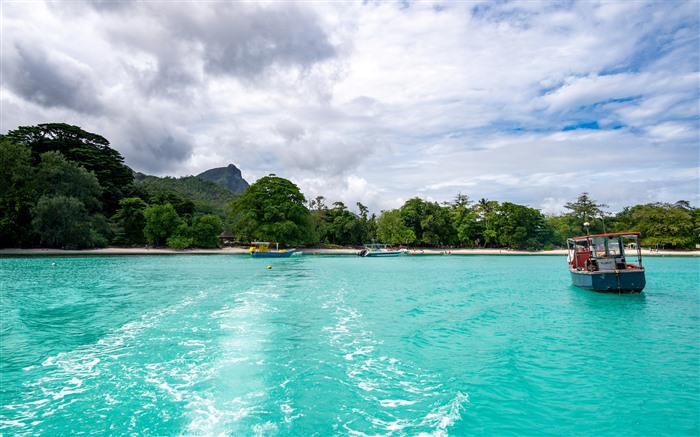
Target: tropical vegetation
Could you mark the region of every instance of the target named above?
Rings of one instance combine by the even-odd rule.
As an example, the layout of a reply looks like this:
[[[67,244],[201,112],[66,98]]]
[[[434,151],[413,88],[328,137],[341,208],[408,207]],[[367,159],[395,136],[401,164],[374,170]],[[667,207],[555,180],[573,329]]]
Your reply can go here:
[[[355,246],[374,241],[428,247],[497,248],[538,250],[564,246],[567,237],[589,233],[640,231],[643,246],[672,249],[691,249],[700,243],[700,210],[683,200],[672,203],[653,203],[626,207],[618,213],[608,213],[606,205],[596,202],[586,191],[565,205],[566,213],[550,216],[528,206],[482,198],[476,201],[459,192],[452,201],[439,203],[415,197],[406,201],[401,207],[370,215],[368,208],[358,201],[354,213],[341,201],[330,202],[323,195],[309,200],[293,182],[273,174],[259,179],[239,195],[204,177],[162,178],[133,172],[104,137],[67,124],[51,123],[19,128],[0,137],[0,247],[34,247],[87,248],[108,246],[168,246],[176,249],[218,247],[220,234],[225,230],[231,232],[240,244],[255,240],[275,241],[287,246],[320,245],[328,247]],[[240,172],[230,165],[229,172]]]

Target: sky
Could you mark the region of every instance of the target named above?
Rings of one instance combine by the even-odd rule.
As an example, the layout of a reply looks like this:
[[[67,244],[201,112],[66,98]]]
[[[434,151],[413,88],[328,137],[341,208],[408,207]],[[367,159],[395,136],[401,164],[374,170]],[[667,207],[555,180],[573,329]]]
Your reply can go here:
[[[413,197],[440,203],[453,201],[458,195],[526,205],[551,215],[567,211],[562,207],[585,191],[611,214],[641,203],[686,201],[700,207],[700,47],[700,2],[694,1],[336,1],[270,2],[82,0],[59,2],[1,0],[1,132],[42,123],[68,123],[105,137],[133,170],[152,175],[181,177],[234,163],[250,184],[271,173],[293,181],[308,199],[324,196],[329,207],[338,200],[357,213],[357,201],[375,212],[397,208]]]

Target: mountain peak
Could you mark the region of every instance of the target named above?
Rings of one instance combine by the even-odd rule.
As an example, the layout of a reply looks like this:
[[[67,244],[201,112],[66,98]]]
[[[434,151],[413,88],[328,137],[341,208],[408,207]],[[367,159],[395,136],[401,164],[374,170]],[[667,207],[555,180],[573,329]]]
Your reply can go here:
[[[230,164],[226,167],[223,167],[207,170],[196,176],[205,179],[210,180],[224,187],[237,194],[242,194],[249,185],[242,177],[241,171],[234,164]]]

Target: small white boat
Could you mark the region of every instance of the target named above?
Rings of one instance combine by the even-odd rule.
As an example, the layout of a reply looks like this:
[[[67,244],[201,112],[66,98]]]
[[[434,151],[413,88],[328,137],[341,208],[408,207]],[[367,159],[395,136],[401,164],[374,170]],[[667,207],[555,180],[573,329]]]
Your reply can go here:
[[[389,244],[373,243],[365,244],[365,247],[357,253],[358,256],[367,257],[393,257],[400,256],[408,254],[408,250],[406,248],[400,247],[397,249],[393,248],[393,245]]]

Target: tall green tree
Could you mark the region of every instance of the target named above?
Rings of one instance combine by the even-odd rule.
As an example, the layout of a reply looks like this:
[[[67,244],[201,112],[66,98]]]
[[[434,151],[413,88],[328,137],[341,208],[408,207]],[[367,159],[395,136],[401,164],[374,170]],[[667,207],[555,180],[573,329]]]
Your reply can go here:
[[[499,209],[499,213],[496,217],[494,227],[498,236],[498,241],[501,246],[517,249],[535,250],[540,249],[550,240],[551,234],[551,230],[548,226],[544,217],[539,211],[529,207],[508,202],[504,202]]]
[[[191,233],[193,240],[193,244],[198,247],[205,248],[214,248],[219,246],[219,236],[223,230],[223,225],[218,216],[211,214],[207,214],[195,219],[191,227]]]
[[[435,246],[439,245],[452,244],[456,239],[456,233],[450,218],[449,208],[440,205],[434,202],[425,201],[419,198],[412,198],[405,202],[400,209],[402,219],[404,224],[413,231],[416,239],[416,243],[422,245],[431,245]]]
[[[422,222],[429,213],[429,203],[417,197],[406,201],[403,206],[399,209],[401,218],[404,225],[412,231],[416,242],[422,245],[423,231]],[[381,223],[381,215],[380,217],[380,225]]]
[[[313,242],[313,234],[309,210],[305,207],[305,199],[298,187],[289,180],[274,175],[270,175],[260,179],[248,187],[245,192],[229,204],[230,216],[234,228],[240,239],[269,240],[292,246]]]
[[[570,211],[569,215],[577,219],[580,224],[580,230],[582,234],[587,232],[583,224],[587,221],[590,225],[589,232],[596,233],[606,232],[607,230],[604,219],[606,214],[603,210],[609,206],[598,202],[589,197],[589,193],[583,191],[579,196],[575,202],[568,202],[563,206]]]
[[[360,229],[360,243],[368,242],[372,241],[376,238],[377,226],[377,219],[375,214],[369,215],[369,210],[366,206],[359,202],[356,203],[358,208],[360,217],[359,221]]]
[[[146,220],[146,224],[144,230],[144,234],[148,243],[152,245],[161,246],[166,245],[168,238],[174,235],[183,222],[178,215],[174,208],[171,204],[166,204],[162,205],[151,205],[144,210],[144,216]]]
[[[309,201],[310,218],[313,238],[311,236],[311,241],[315,243],[326,243],[326,236],[329,232],[327,228],[329,223],[324,219],[328,209],[325,203],[325,197],[320,195]]]
[[[470,207],[471,201],[468,196],[458,193],[454,201],[449,204],[450,214],[453,227],[456,233],[456,240],[459,245],[463,247],[473,247],[479,235],[479,229],[476,212]]]
[[[456,231],[453,226],[450,213],[449,208],[434,203],[429,213],[421,222],[421,226],[423,230],[422,241],[424,245],[437,247],[439,246],[452,245],[456,240]]]
[[[133,182],[132,170],[124,164],[124,159],[119,152],[111,148],[109,142],[102,136],[85,131],[79,127],[63,123],[47,123],[34,126],[23,126],[8,132],[5,137],[15,142],[29,146],[38,162],[40,154],[50,151],[58,151],[69,160],[77,163],[95,174],[100,185],[103,189],[101,200],[106,211],[111,215],[118,207],[118,203]]]
[[[322,225],[319,230],[322,231],[318,235],[321,242],[339,245],[354,245],[361,244],[362,240],[362,232],[360,223],[357,217],[351,212],[347,208],[343,202],[334,202],[333,208],[325,210],[321,219]]]
[[[120,200],[120,208],[112,218],[115,229],[115,236],[114,243],[118,245],[143,245],[146,241],[144,233],[144,229],[146,225],[146,220],[144,212],[148,205],[140,198],[136,197],[124,198]]]
[[[35,170],[32,164],[30,147],[16,143],[8,139],[0,139],[0,247],[11,247],[32,244],[33,232],[31,224],[31,210],[35,203],[34,186],[35,179],[34,174]]]
[[[42,154],[36,173],[36,191],[39,196],[64,196],[77,198],[91,212],[99,211],[101,207],[100,198],[102,189],[95,175],[76,163],[67,160],[60,152],[50,151]]]
[[[497,244],[498,236],[493,227],[499,208],[499,202],[485,198],[481,198],[473,208],[477,215],[477,223],[476,227],[478,244],[483,243],[483,247],[493,247]]]
[[[91,223],[90,216],[84,204],[78,198],[59,195],[50,197],[42,196],[32,210],[32,223],[42,246],[73,249],[87,248],[94,247],[94,239],[91,230]]]
[[[394,209],[395,210],[382,211],[378,219],[377,228],[377,237],[382,243],[397,244],[403,244],[412,243],[417,239],[412,229],[405,225],[400,210]]]
[[[318,196],[314,199],[309,200],[309,208],[310,210],[314,210],[319,212],[327,209],[325,202],[325,200],[326,200],[324,196]]]
[[[189,248],[196,244],[193,235],[193,230],[186,222],[182,221],[176,228],[166,240],[167,246],[173,249],[180,250]]]
[[[36,195],[40,196],[32,212],[32,224],[41,244],[52,247],[86,248],[106,245],[109,236],[105,235],[109,230],[105,223],[104,217],[100,214],[100,200],[101,188],[95,175],[76,163],[66,160],[60,152],[50,151],[41,154],[40,161],[35,174]]]

